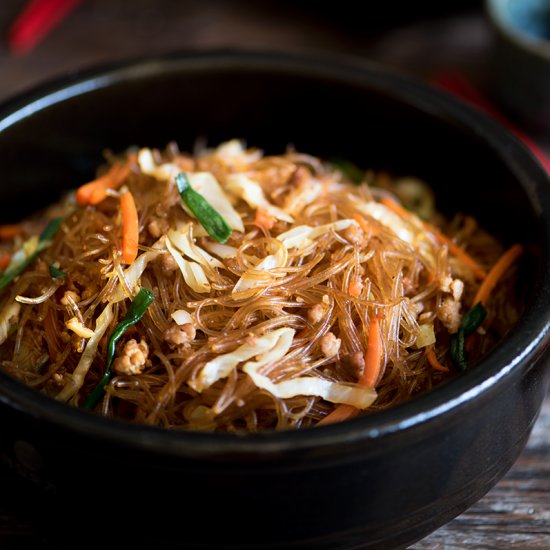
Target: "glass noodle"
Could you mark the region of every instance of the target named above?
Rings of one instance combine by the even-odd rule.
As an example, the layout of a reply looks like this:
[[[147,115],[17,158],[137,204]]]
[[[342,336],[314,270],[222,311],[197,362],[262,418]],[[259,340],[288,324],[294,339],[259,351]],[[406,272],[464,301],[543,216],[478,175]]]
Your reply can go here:
[[[171,144],[163,151],[146,148],[111,157],[95,179],[47,210],[0,234],[0,261],[4,256],[4,287],[0,292],[0,360],[3,370],[51,397],[110,417],[169,428],[224,431],[304,428],[376,412],[431,389],[471,367],[500,340],[521,313],[514,289],[520,246],[509,253],[471,217],[459,214],[447,221],[435,209],[434,195],[423,181],[360,170],[361,182],[352,182],[345,166],[292,150],[273,156],[235,140],[190,155]],[[61,217],[62,223],[53,234],[38,238],[48,221]],[[478,303],[482,317],[464,315]],[[147,289],[150,300],[139,302],[140,289]]]

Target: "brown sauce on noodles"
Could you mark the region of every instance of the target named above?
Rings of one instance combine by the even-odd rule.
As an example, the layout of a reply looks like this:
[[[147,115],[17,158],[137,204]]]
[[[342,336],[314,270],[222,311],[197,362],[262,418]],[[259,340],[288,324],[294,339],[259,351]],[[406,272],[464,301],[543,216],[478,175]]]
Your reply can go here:
[[[24,221],[14,228],[0,227],[0,263],[4,257],[4,287],[0,292],[0,359],[2,370],[54,398],[107,416],[162,427],[223,431],[302,428],[385,409],[428,390],[457,375],[466,360],[469,367],[490,350],[516,321],[519,313],[513,290],[518,252],[499,270],[493,269],[506,251],[471,218],[462,214],[447,222],[435,209],[434,196],[422,181],[360,171],[360,183],[353,183],[343,166],[290,150],[270,157],[235,140],[193,155],[179,152],[173,144],[164,151],[145,149],[112,158],[96,180],[51,208],[45,216]],[[174,177],[183,171],[192,189],[216,211],[230,228],[224,243],[204,230],[207,225],[185,202]],[[119,332],[110,366],[108,345],[141,288],[148,289],[154,298],[140,318]],[[471,330],[463,327],[481,292],[485,317]],[[59,229],[48,239],[37,238],[49,218],[62,217]],[[27,266],[6,282],[22,260],[31,258]],[[104,387],[97,389],[107,368],[112,372]],[[122,196],[129,193],[135,206],[123,206]],[[494,286],[479,291],[487,278]]]

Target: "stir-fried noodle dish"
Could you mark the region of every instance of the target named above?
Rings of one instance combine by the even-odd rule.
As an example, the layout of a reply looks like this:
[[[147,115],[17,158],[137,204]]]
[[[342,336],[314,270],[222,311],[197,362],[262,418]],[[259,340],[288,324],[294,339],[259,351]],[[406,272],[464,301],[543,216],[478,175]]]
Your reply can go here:
[[[96,179],[77,188],[49,209],[18,224],[0,226],[0,365],[5,372],[57,400],[109,417],[160,427],[228,432],[304,428],[346,420],[399,404],[474,367],[516,321],[520,313],[514,290],[520,244],[505,248],[472,217],[459,213],[447,220],[435,208],[437,198],[422,180],[357,168],[349,162],[317,158],[291,148],[275,156],[234,140],[185,154],[173,142],[164,149],[136,148],[119,155],[109,154]]]

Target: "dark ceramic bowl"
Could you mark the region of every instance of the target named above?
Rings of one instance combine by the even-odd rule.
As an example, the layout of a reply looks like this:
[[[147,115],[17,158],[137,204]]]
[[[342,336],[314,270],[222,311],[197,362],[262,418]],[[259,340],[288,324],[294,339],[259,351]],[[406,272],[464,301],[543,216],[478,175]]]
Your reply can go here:
[[[110,421],[53,401],[0,373],[1,459],[37,490],[28,504],[56,544],[69,539],[66,530],[73,526],[80,541],[134,541],[185,548],[258,549],[294,548],[324,550],[403,547],[423,537],[464,511],[484,494],[506,473],[524,448],[549,383],[549,370],[546,365],[550,300],[550,184],[547,176],[529,152],[514,137],[478,112],[425,85],[360,61],[315,59],[273,54],[227,52],[177,55],[137,62],[69,78],[32,92],[4,106],[0,115],[1,188],[1,221],[12,221],[58,198],[59,193],[91,177],[105,147],[118,151],[132,144],[164,147],[170,139],[189,149],[198,135],[207,136],[212,144],[237,136],[276,154],[292,142],[298,149],[325,157],[344,156],[360,164],[424,178],[436,189],[439,208],[448,213],[461,209],[475,215],[506,244],[520,240],[527,248],[520,285],[525,292],[525,313],[503,342],[474,368],[444,386],[393,409],[337,425],[292,432],[239,435],[176,432]]]

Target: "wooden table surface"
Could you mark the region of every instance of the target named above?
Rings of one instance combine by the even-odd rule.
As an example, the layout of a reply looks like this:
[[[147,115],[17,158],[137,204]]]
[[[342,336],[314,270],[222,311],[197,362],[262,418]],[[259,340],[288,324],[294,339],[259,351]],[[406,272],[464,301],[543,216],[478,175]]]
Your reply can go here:
[[[173,50],[223,48],[265,49],[351,55],[380,62],[423,79],[440,70],[458,69],[474,80],[484,74],[491,43],[491,35],[481,2],[451,1],[442,2],[438,13],[428,12],[424,2],[385,3],[386,8],[370,7],[373,3],[339,2],[340,11],[322,8],[326,4],[310,1],[274,2],[188,0],[184,3],[173,0],[148,1],[144,0],[87,0],[30,52],[23,56],[10,55],[5,39],[9,25],[24,3],[20,0],[3,0],[0,10],[0,28],[2,35],[0,46],[0,100],[8,97],[52,77],[60,76],[95,64]],[[550,396],[546,401],[527,446],[519,459],[509,472],[486,496],[464,513],[423,540],[411,546],[411,550],[481,548],[550,549]],[[0,476],[0,549],[45,548],[41,534],[19,516],[12,505],[13,493],[8,481]],[[546,137],[530,135],[546,150],[550,151]],[[360,17],[354,12],[356,4],[372,12]]]

